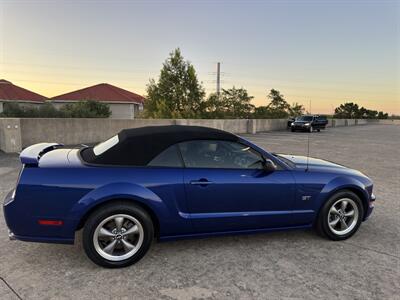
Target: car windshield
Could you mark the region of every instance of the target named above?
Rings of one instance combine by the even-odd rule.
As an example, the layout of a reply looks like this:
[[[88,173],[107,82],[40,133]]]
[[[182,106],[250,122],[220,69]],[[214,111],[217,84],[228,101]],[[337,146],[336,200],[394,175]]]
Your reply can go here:
[[[296,118],[296,121],[312,121],[313,117],[311,116],[303,116]]]
[[[118,144],[119,140],[118,135],[116,135],[103,142],[96,145],[93,149],[94,154],[97,156],[101,155],[103,153],[111,148],[117,144]]]

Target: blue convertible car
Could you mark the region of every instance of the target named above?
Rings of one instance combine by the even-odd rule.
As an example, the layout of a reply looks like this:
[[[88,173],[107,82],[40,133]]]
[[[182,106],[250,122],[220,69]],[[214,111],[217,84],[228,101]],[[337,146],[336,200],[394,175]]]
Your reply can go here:
[[[360,172],[320,159],[270,153],[242,138],[230,133],[210,128],[186,126],[159,126],[123,130],[115,136],[95,146],[70,149],[54,143],[40,143],[27,148],[19,155],[23,166],[15,189],[8,194],[4,203],[4,212],[11,239],[30,241],[58,243],[73,243],[76,231],[83,228],[83,244],[86,254],[96,264],[107,267],[121,267],[130,265],[143,257],[149,248],[154,237],[160,240],[238,233],[260,232],[286,229],[315,227],[321,234],[333,240],[342,240],[348,238],[356,232],[360,225],[371,213],[375,197],[372,192],[372,181]]]

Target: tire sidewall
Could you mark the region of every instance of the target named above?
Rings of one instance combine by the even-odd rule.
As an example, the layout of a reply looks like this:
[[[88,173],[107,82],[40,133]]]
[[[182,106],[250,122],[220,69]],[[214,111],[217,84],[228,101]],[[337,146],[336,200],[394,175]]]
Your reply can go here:
[[[102,207],[94,212],[88,219],[84,227],[83,234],[83,247],[88,257],[95,263],[101,266],[109,268],[117,268],[129,266],[141,259],[146,253],[150,247],[154,236],[154,228],[150,217],[141,207],[128,203],[116,203]],[[95,249],[93,241],[94,232],[101,221],[114,214],[125,214],[130,215],[139,221],[143,227],[144,235],[142,244],[139,250],[134,255],[127,259],[120,261],[110,261],[101,256]]]
[[[327,237],[332,240],[344,240],[351,237],[358,229],[361,225],[364,213],[364,210],[361,199],[354,193],[350,191],[342,191],[336,193],[332,196],[329,199],[324,205],[319,215],[318,222],[318,229]],[[344,235],[338,235],[331,231],[328,222],[328,217],[329,211],[332,205],[338,200],[343,198],[349,198],[353,200],[356,204],[359,211],[359,216],[355,227],[351,231]]]

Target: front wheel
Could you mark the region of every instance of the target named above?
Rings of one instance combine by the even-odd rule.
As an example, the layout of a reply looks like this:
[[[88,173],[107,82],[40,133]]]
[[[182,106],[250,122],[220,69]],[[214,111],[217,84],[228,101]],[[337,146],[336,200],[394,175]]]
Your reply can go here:
[[[362,203],[359,197],[351,191],[343,191],[337,193],[330,198],[321,209],[317,222],[317,228],[318,232],[332,240],[343,240],[352,236],[358,229],[361,223],[364,212]]]
[[[84,226],[83,235],[83,247],[88,257],[95,263],[101,266],[111,268],[126,267],[136,262],[142,258],[148,250],[151,244],[154,234],[154,228],[150,216],[142,208],[130,203],[122,202],[116,202],[102,207],[91,215]]]

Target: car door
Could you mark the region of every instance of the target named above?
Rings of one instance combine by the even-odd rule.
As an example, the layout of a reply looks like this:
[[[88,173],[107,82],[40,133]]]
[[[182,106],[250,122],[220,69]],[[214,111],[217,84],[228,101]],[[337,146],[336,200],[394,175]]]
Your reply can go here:
[[[196,232],[217,232],[243,230],[251,230],[269,228],[276,228],[291,225],[291,211],[294,199],[294,180],[290,171],[280,168],[273,171],[266,171],[263,167],[263,158],[259,153],[247,146],[236,142],[212,140],[199,140],[180,143],[179,146],[185,166],[184,173],[184,183],[189,214],[187,217],[191,219]]]

